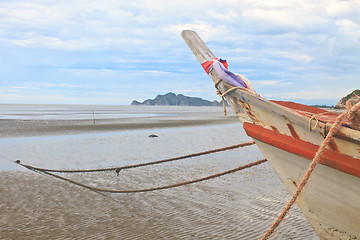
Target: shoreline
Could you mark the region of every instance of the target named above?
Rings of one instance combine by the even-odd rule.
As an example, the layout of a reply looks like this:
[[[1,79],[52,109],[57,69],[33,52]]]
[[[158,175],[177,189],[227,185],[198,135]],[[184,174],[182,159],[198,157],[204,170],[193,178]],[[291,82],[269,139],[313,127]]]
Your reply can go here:
[[[12,106],[6,105],[0,105],[0,138],[40,136],[63,135],[82,134],[87,132],[91,133],[157,128],[165,128],[182,127],[236,123],[241,124],[234,112],[228,110],[228,115],[224,116],[221,108],[214,107],[156,106],[91,106],[74,105],[72,106],[66,105],[47,105],[16,105]]]
[[[24,137],[39,136],[64,135],[81,134],[85,133],[104,132],[147,129],[158,128],[171,128],[186,127],[206,125],[220,125],[237,123],[241,124],[236,116],[219,118],[199,119],[151,119],[137,120],[131,119],[127,121],[123,119],[113,119],[109,120],[103,119],[98,119],[95,124],[89,120],[20,120],[0,120],[0,138]]]

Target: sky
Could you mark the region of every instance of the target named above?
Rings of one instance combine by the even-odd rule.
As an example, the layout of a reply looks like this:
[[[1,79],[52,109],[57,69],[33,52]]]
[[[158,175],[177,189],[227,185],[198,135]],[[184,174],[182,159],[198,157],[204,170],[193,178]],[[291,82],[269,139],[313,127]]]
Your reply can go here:
[[[219,101],[213,84],[181,37],[181,30],[195,30],[216,56],[227,60],[231,71],[245,75],[251,82],[256,91],[264,98],[279,100],[288,100],[308,104],[319,104],[334,105],[344,96],[360,87],[360,0],[347,1],[333,0],[322,1],[316,0],[220,0],[179,0],[175,1],[155,0],[96,0],[25,0],[0,0],[0,103],[63,104],[97,104],[128,105],[134,100],[143,101],[169,92]]]

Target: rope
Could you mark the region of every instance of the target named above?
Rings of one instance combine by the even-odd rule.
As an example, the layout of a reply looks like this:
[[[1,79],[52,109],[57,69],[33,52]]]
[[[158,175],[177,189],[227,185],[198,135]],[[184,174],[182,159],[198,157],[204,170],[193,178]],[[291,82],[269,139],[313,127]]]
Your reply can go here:
[[[262,159],[230,170],[212,175],[205,177],[180,183],[165,186],[150,188],[143,189],[127,190],[101,189],[103,188],[92,187],[81,183],[61,176],[48,172],[44,170],[40,170],[27,165],[22,165],[30,170],[37,171],[59,179],[79,186],[85,188],[95,191],[99,192],[112,193],[135,193],[155,191],[160,190],[183,186],[186,185],[203,181],[211,179],[242,170],[248,168],[261,164],[267,161],[266,159]]]
[[[300,111],[302,112],[310,115],[312,114],[311,118],[309,120],[309,131],[311,131],[315,130],[319,122],[319,121],[317,117],[322,115],[326,115],[327,114],[336,112],[334,109],[333,111],[329,111],[321,113],[316,114],[307,112],[305,111]],[[314,118],[316,121],[315,125],[313,126],[315,127],[311,127],[311,123]]]
[[[309,131],[311,131],[315,130],[317,126],[319,121],[317,117],[316,116],[318,115],[314,114],[309,120]],[[311,123],[314,118],[316,121],[315,125],[313,126],[315,127],[311,127]]]
[[[224,112],[224,116],[228,115],[227,114],[225,100],[224,96],[221,96],[221,93],[218,88],[218,84],[223,80],[219,79],[218,79],[215,84],[215,88],[218,90],[216,90],[216,94],[219,95],[222,99]]]
[[[226,106],[225,100],[224,96],[221,96],[223,104],[224,114],[225,117],[227,115]],[[221,94],[219,90],[217,90],[217,94],[220,95]]]
[[[220,95],[222,97],[229,93],[230,92],[234,91],[235,90],[240,89],[249,91],[249,90],[243,87],[234,87],[232,88],[231,88],[226,91]]]
[[[354,113],[360,109],[360,101],[352,107],[352,108],[341,114],[337,117],[328,134],[324,140],[316,153],[303,178],[298,186],[296,190],[293,194],[290,201],[287,204],[283,210],[269,229],[263,236],[260,240],[265,240],[269,238],[273,234],[275,229],[277,228],[280,223],[284,218],[292,206],[295,202],[302,191],[304,187],[308,181],[317,163],[325,149],[335,133],[338,129],[340,125],[342,120],[346,117],[350,118]]]
[[[222,81],[222,79],[218,79],[215,83],[215,87],[217,90],[216,89],[216,94],[220,96],[222,99],[224,111],[224,115],[227,115],[226,108],[225,100],[224,96],[230,92],[235,90],[238,89],[248,90],[249,91],[247,88],[241,87],[233,87],[229,89],[223,93],[222,94],[218,88],[218,84]],[[229,86],[231,86],[230,84]]]
[[[127,169],[140,167],[157,164],[173,161],[204,155],[205,155],[218,152],[225,151],[237,148],[248,146],[255,144],[255,142],[246,142],[239,144],[230,146],[222,148],[214,149],[202,152],[186,155],[167,159],[150,162],[131,165],[119,167],[105,168],[96,169],[70,170],[60,170],[52,169],[40,168],[29,165],[23,164],[18,160],[17,159],[16,163],[22,166],[27,168],[32,169],[39,171],[53,172],[64,173],[76,173],[95,172],[114,171],[114,170],[118,173],[123,169]]]

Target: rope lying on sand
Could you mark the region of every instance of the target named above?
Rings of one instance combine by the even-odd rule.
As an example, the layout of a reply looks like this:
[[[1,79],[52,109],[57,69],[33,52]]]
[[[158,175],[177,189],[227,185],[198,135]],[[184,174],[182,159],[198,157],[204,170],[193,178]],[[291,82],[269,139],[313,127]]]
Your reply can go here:
[[[341,123],[344,118],[351,118],[360,108],[360,101],[350,109],[344,112],[337,117],[328,134],[317,151],[304,176],[290,200],[269,229],[263,236],[260,240],[265,240],[269,238],[274,232],[277,227],[284,218],[292,206],[296,201],[310,177],[315,167],[326,147],[340,126]]]
[[[123,169],[127,169],[134,168],[151,165],[163,163],[173,161],[204,155],[205,155],[218,152],[225,151],[237,148],[248,146],[255,144],[255,142],[251,141],[253,142],[247,142],[222,148],[214,149],[202,152],[186,155],[167,159],[138,164],[134,165],[130,165],[119,167],[103,168],[97,169],[93,169],[71,170],[62,170],[50,169],[40,168],[29,165],[27,165],[20,163],[20,159],[15,162],[22,166],[31,169],[39,171],[53,172],[64,173],[78,173],[93,172],[114,171],[118,172]]]
[[[40,172],[59,179],[91,190],[99,192],[114,193],[132,193],[147,192],[161,190],[166,189],[183,186],[186,185],[203,181],[218,177],[235,172],[261,164],[267,161],[266,159],[262,159],[230,170],[212,175],[205,177],[180,183],[169,185],[151,188],[144,189],[124,190],[105,189],[101,188],[94,187],[87,185],[81,183],[52,173],[34,168],[31,167],[27,165],[21,165],[31,170]]]
[[[167,162],[209,154],[217,152],[224,151],[247,146],[255,144],[255,142],[247,142],[240,144],[234,145],[227,147],[216,149],[173,158],[156,161],[134,165],[130,165],[121,167],[107,168],[98,169],[82,170],[59,170],[40,168],[34,167],[30,165],[22,164],[20,160],[14,161],[18,164],[30,170],[38,172],[43,173],[50,176],[91,190],[99,192],[116,193],[131,193],[146,192],[167,189],[181,186],[203,181],[218,177],[235,172],[261,164],[267,161],[266,159],[259,160],[227,171],[201,178],[180,183],[157,187],[144,189],[126,190],[103,189],[86,185],[68,178],[63,177],[50,172],[69,173],[99,172],[104,171],[110,171],[115,170],[118,174],[121,169],[135,168],[139,167]]]

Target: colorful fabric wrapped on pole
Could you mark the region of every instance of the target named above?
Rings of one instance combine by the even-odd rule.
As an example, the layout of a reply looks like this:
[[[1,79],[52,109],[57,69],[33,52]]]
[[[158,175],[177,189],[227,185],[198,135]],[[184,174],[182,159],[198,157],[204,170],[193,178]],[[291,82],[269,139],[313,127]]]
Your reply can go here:
[[[244,76],[239,74],[232,73],[232,72],[228,70],[228,65],[226,60],[216,58],[213,60],[207,61],[203,63],[202,64],[203,67],[207,74],[208,74],[211,69],[214,68],[215,72],[217,73],[218,77],[227,83],[235,87],[242,87],[250,90],[254,92],[255,92],[251,85],[249,80]]]

